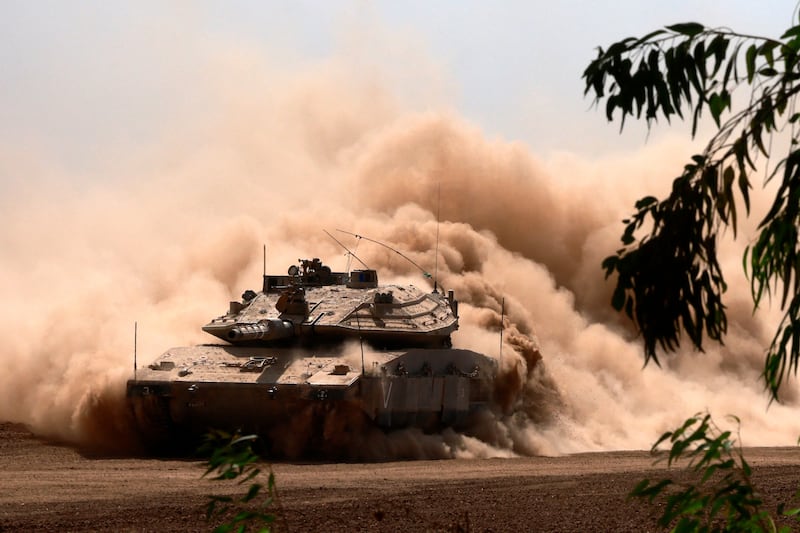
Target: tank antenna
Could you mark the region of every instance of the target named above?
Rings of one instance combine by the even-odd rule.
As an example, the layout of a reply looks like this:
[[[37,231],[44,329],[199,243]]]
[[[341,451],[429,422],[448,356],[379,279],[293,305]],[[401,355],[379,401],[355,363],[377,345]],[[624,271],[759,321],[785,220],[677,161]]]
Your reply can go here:
[[[335,230],[337,231],[351,235],[359,239],[363,239],[369,241],[384,247],[394,252],[399,255],[421,271],[426,278],[432,278],[431,274],[426,271],[419,265],[408,257],[399,251],[384,243],[361,235],[347,231],[339,229]]]
[[[352,258],[353,258],[358,247],[358,245],[360,241],[356,241],[356,245],[354,249],[348,253],[347,269],[348,273],[350,272],[352,263]]]
[[[365,269],[369,270],[369,267],[349,249],[326,230],[323,230],[326,234],[340,246],[347,251],[349,257],[355,258],[357,261],[363,265]],[[348,267],[347,269],[349,274],[349,265],[350,261],[348,259]]]
[[[505,298],[503,298],[501,302],[501,313],[500,336],[500,345],[499,356],[500,368],[502,371],[502,358],[503,338],[504,320],[504,316]]]
[[[441,184],[440,180],[437,184],[437,219],[436,234],[435,257],[434,282],[434,292],[437,292],[438,278],[438,256],[439,238],[440,216],[440,212]]]
[[[263,244],[263,261],[262,274],[265,278],[266,274],[266,244]]]
[[[135,321],[134,326],[134,381],[137,381],[137,349],[138,327],[138,322]]]

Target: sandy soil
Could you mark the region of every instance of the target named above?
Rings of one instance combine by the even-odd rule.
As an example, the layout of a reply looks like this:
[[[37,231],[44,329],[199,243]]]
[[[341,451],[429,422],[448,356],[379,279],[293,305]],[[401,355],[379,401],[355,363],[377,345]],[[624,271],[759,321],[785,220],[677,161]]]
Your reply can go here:
[[[279,490],[281,518],[277,531],[619,531],[656,531],[652,509],[626,499],[627,492],[643,477],[663,474],[646,452],[613,452],[550,458],[539,457],[512,459],[420,461],[362,464],[317,464],[279,463],[272,466]],[[201,479],[203,463],[192,460],[93,457],[70,447],[46,442],[31,435],[22,425],[0,424],[0,531],[209,531],[215,524],[205,521],[205,506],[211,494],[243,495],[243,488]],[[755,478],[773,509],[778,501],[789,497],[800,484],[800,451],[795,448],[765,448],[748,450],[748,456],[755,468]]]

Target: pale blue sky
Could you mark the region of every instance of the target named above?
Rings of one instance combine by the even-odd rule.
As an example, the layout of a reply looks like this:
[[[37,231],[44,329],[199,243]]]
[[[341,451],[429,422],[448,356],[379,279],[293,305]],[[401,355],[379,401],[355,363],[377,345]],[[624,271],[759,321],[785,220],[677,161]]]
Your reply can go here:
[[[349,34],[359,32],[356,46],[371,50],[371,58],[390,70],[407,45],[438,68],[453,93],[448,105],[491,137],[522,141],[540,154],[563,149],[587,155],[645,142],[638,131],[620,138],[615,127],[606,125],[602,112],[589,110],[590,101],[583,98],[580,75],[597,47],[671,23],[692,20],[775,37],[791,24],[795,0],[675,0],[663,3],[638,0],[590,0],[485,2],[479,1],[294,1],[238,0],[161,3],[148,1],[48,1],[6,0],[0,6],[0,146],[12,147],[31,142],[42,147],[62,164],[77,168],[107,146],[135,145],[158,137],[164,124],[179,118],[182,111],[192,106],[193,90],[203,79],[201,59],[221,43],[246,46],[279,63],[311,63],[355,52]]]

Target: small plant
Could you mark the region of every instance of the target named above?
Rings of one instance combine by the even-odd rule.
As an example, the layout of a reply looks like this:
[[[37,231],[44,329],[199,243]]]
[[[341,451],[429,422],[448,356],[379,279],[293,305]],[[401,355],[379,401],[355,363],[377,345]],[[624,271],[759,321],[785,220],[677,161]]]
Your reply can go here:
[[[256,435],[239,436],[220,431],[211,431],[207,436],[199,452],[209,457],[206,463],[207,469],[203,478],[216,471],[213,480],[224,481],[238,479],[239,486],[253,480],[244,496],[237,499],[231,496],[212,495],[206,509],[206,519],[228,519],[214,529],[214,533],[245,532],[252,525],[258,532],[269,532],[277,517],[267,509],[278,503],[274,472],[270,468],[266,487],[261,483],[254,480],[263,472],[258,465],[261,460],[260,456],[253,451],[253,445],[257,439]]]
[[[664,433],[651,449],[652,454],[661,456],[657,462],[664,461],[664,452],[657,448],[663,443],[668,442],[672,444],[666,457],[668,467],[682,460],[688,460],[688,469],[696,478],[694,482],[677,483],[667,478],[653,483],[648,479],[642,480],[632,491],[628,497],[644,498],[653,503],[656,499],[665,500],[662,513],[658,520],[659,525],[676,533],[735,532],[776,532],[787,533],[793,530],[787,526],[776,527],[775,519],[764,508],[764,504],[751,479],[752,470],[744,457],[741,446],[737,446],[729,431],[722,431],[713,421],[710,414],[695,414],[674,431]],[[786,509],[785,503],[780,503],[776,512],[787,519],[800,523],[800,508]],[[740,420],[732,415],[732,420],[739,426]]]

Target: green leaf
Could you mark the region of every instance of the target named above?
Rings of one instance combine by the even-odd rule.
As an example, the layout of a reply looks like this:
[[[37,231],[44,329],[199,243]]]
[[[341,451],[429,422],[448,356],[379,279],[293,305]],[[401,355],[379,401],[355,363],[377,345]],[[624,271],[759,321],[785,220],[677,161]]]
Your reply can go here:
[[[790,39],[790,38],[800,36],[800,25],[796,25],[788,29],[780,38],[783,40]]]
[[[612,306],[615,310],[620,311],[622,310],[625,303],[625,290],[618,286],[613,293],[612,300]]]
[[[658,202],[657,198],[653,196],[647,196],[637,201],[635,205],[636,210],[642,210],[649,207]]]
[[[256,483],[251,485],[246,495],[242,499],[241,501],[246,503],[258,496],[259,493],[262,487],[260,484]]]
[[[755,60],[757,53],[757,47],[753,44],[747,49],[745,59],[747,77],[748,83],[752,83],[755,73]]]
[[[612,274],[616,267],[618,260],[617,256],[610,256],[604,259],[602,264],[602,268],[606,271],[606,278]]]
[[[713,118],[715,122],[718,127],[720,126],[720,115],[724,110],[726,106],[726,102],[721,98],[719,94],[713,93],[709,100],[709,108],[711,112]]]
[[[640,46],[645,43],[651,41],[653,38],[664,34],[665,32],[662,28],[651,32],[642,37],[636,41],[635,46]]]
[[[621,238],[624,245],[629,245],[635,241],[633,234],[635,230],[635,224],[629,224],[626,228]]]
[[[212,454],[207,463],[208,472],[216,470],[220,474],[213,479],[225,481],[229,481],[241,476],[237,483],[239,485],[255,478],[262,472],[257,465],[261,458],[252,450],[252,443],[258,438],[254,435],[241,436],[237,435],[232,436],[219,431],[208,434],[203,449]],[[259,483],[252,483],[243,496],[235,500],[230,496],[209,496],[209,502],[206,507],[207,520],[215,516],[232,516],[229,521],[216,527],[213,531],[244,531],[255,525],[274,522],[276,516],[260,511],[274,504],[272,496],[276,479],[270,468],[269,482],[269,496],[265,497],[262,491],[263,485]],[[258,530],[265,531],[264,527]]]
[[[778,46],[778,42],[766,40],[759,48],[759,54],[763,56],[767,62],[770,68],[774,66],[774,49]]]
[[[699,34],[703,32],[705,28],[702,24],[697,23],[693,22],[689,22],[685,23],[680,23],[668,26],[666,28],[671,31],[692,37]]]

